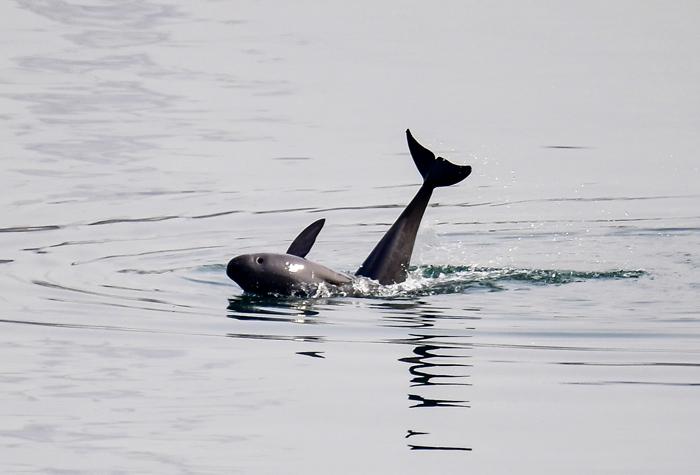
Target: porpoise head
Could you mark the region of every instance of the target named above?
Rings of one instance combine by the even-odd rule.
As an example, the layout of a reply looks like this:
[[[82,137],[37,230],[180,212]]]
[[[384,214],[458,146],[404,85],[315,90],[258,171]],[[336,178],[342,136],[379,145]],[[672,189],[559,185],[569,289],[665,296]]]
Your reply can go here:
[[[308,280],[306,273],[307,261],[302,258],[287,254],[257,253],[237,256],[229,261],[226,272],[229,278],[236,282],[244,291],[259,294],[289,294],[302,289],[304,282]]]

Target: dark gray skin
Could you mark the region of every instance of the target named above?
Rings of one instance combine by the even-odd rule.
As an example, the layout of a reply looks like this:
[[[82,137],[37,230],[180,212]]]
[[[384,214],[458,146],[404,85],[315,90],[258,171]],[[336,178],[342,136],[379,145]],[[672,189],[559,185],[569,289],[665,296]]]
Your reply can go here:
[[[449,186],[460,182],[471,173],[471,167],[456,165],[440,157],[436,157],[432,152],[419,144],[407,129],[407,140],[412,157],[424,180],[418,192],[359,268],[356,275],[373,279],[384,285],[399,283],[406,280],[411,257],[418,229],[433,191],[437,187]],[[305,259],[325,222],[322,218],[311,224],[296,237],[285,254],[262,253],[241,255],[231,260],[227,266],[227,275],[245,291],[250,293],[287,295],[312,293],[319,285],[340,286],[351,282],[351,278],[321,265]]]
[[[279,295],[310,294],[321,284],[339,286],[351,282],[351,277],[336,272],[322,265],[305,259],[306,254],[308,254],[325,222],[325,219],[320,219],[307,227],[295,238],[285,254],[263,253],[241,255],[234,258],[227,264],[227,275],[239,285],[246,292],[258,294],[275,294]]]
[[[227,264],[227,275],[239,285],[244,291],[257,294],[276,294],[281,295],[304,294],[312,293],[321,284],[339,286],[351,282],[351,278],[343,274],[338,273],[322,265],[291,254],[260,253],[241,255],[236,257]]]

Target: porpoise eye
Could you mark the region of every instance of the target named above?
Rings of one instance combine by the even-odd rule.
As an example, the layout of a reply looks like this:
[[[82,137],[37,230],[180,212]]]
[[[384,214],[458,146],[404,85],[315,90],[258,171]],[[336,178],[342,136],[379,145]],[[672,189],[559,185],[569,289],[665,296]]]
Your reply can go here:
[[[263,264],[264,260],[262,257],[258,257],[257,256],[256,261],[258,264]]]

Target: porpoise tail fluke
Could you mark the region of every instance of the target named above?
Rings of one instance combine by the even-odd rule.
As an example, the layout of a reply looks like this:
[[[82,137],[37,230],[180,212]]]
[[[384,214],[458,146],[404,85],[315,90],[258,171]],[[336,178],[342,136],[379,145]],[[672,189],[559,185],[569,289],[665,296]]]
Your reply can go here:
[[[383,285],[405,282],[418,229],[424,213],[433,191],[437,187],[449,186],[458,183],[471,174],[471,167],[457,165],[450,162],[441,157],[435,157],[434,153],[417,142],[407,128],[406,133],[410,152],[415,163],[424,180],[422,185],[413,199],[369,255],[355,274],[376,280]]]
[[[417,142],[412,135],[408,128],[406,133],[409,149],[413,159],[419,171],[424,179],[424,184],[434,188],[448,186],[459,183],[467,177],[471,172],[471,167],[458,165],[452,163],[441,157],[435,157],[434,153]]]

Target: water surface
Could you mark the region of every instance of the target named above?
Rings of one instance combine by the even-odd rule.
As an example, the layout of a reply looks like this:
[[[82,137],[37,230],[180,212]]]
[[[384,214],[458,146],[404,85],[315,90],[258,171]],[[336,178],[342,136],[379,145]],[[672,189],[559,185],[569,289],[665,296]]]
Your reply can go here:
[[[700,41],[695,3],[628,2],[555,5],[545,2],[500,4],[393,2],[235,2],[19,0],[0,5],[0,141],[0,290],[1,468],[7,473],[694,473],[697,469],[700,369],[700,196],[699,181]],[[309,257],[341,271],[354,272],[420,184],[403,139],[408,126],[424,144],[454,162],[471,164],[475,172],[459,186],[437,190],[423,222],[408,282],[394,287],[362,286],[305,299],[270,299],[245,295],[224,275],[225,263],[235,254],[257,251],[282,252],[301,229],[322,216],[328,221]]]

